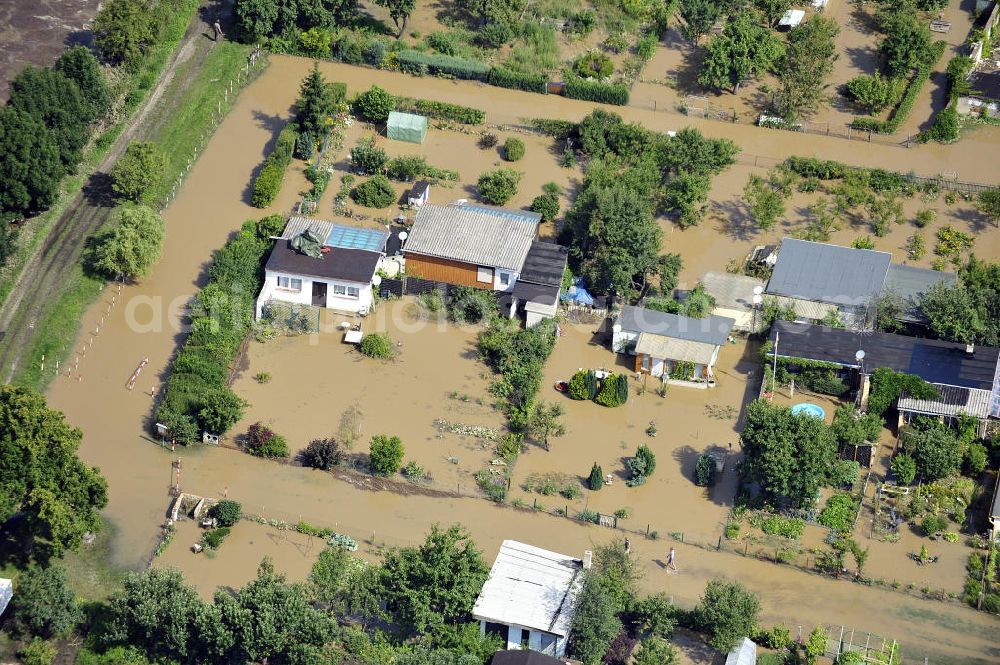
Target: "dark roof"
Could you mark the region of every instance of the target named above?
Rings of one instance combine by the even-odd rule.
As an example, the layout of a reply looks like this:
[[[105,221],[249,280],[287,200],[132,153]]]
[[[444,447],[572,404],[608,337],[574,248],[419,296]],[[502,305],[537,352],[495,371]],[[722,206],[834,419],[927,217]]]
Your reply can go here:
[[[525,282],[519,279],[516,283],[512,292],[512,296],[523,302],[533,302],[550,306],[555,305],[559,297],[560,285],[547,285]]]
[[[521,649],[498,651],[494,655],[490,665],[564,665],[563,661],[536,651]]]
[[[884,290],[899,296],[902,300],[903,310],[900,319],[907,322],[921,322],[925,320],[919,309],[920,296],[928,291],[936,284],[943,283],[949,287],[957,285],[957,277],[955,273],[939,271],[895,264],[889,266],[884,285]]]
[[[357,249],[332,248],[321,258],[313,258],[290,249],[289,241],[281,239],[277,241],[266,264],[266,270],[305,276],[365,283],[370,282],[375,273],[381,253]]]
[[[670,338],[715,345],[724,344],[735,323],[734,319],[714,315],[702,318],[695,318],[666,313],[634,306],[624,306],[617,322],[624,331],[643,332]]]
[[[883,367],[918,376],[929,382],[968,388],[992,390],[1000,349],[976,346],[970,355],[963,344],[883,333],[859,334],[849,330],[779,321],[772,327],[770,338],[773,343],[776,334],[780,335],[777,351],[779,356],[837,363],[849,367],[857,367],[856,353],[860,349],[865,350],[864,367],[867,372]]]
[[[518,282],[530,282],[536,284],[551,286],[561,286],[563,275],[567,262],[568,250],[563,246],[547,242],[535,241],[531,245],[519,275]]]
[[[839,305],[854,306],[863,305],[882,288],[891,259],[891,254],[870,250],[864,250],[789,238],[785,238],[782,243],[774,269],[766,290],[770,294]]]
[[[1000,71],[993,71],[989,72],[974,72],[970,77],[969,81],[972,95],[992,100],[1000,100]]]
[[[412,198],[420,198],[428,189],[431,184],[427,181],[422,180],[416,182],[412,187],[409,192],[408,196]]]

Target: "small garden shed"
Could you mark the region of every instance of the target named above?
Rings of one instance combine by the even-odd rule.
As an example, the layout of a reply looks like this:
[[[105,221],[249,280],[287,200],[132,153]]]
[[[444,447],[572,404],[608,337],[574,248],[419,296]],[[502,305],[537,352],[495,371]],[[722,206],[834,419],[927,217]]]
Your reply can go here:
[[[422,144],[425,138],[428,126],[428,121],[426,117],[418,115],[392,111],[389,115],[387,126],[387,136],[392,139],[414,143]]]

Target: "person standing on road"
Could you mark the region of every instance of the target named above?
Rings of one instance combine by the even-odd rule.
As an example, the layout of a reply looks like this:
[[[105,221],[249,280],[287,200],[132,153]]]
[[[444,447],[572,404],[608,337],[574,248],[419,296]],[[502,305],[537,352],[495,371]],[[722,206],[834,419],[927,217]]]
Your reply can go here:
[[[631,549],[631,545],[629,540],[627,536],[624,539],[624,553],[629,554]]]
[[[217,16],[213,24],[214,34],[214,41],[218,42],[220,37],[225,37],[221,27],[220,20]]]
[[[667,568],[677,572],[677,570],[675,563],[676,553],[675,548],[671,547],[668,553],[667,560]]]

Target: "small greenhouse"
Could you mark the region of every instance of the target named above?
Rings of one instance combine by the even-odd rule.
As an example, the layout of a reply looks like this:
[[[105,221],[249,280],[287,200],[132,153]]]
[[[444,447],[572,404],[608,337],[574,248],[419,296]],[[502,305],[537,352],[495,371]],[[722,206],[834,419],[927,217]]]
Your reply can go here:
[[[418,115],[392,111],[389,115],[387,126],[387,138],[414,143],[422,144],[426,136],[428,121],[426,117]]]

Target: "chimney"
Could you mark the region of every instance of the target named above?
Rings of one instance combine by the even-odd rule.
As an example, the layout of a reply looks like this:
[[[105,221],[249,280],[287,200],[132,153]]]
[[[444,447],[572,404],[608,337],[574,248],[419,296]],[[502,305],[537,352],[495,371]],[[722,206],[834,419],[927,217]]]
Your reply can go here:
[[[970,356],[974,354],[975,348],[974,344],[968,343],[967,342],[965,349],[966,354]]]
[[[584,570],[588,570],[592,568],[592,550],[585,550],[582,562],[582,566]]]

